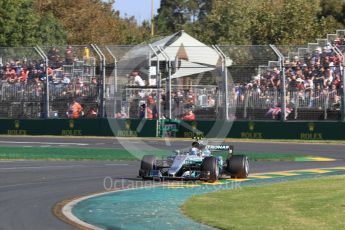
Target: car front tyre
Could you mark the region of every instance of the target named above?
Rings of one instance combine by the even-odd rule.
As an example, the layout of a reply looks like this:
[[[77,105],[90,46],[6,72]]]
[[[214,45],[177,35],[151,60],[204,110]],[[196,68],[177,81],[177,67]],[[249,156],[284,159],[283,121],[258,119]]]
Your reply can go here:
[[[209,172],[208,182],[214,182],[218,180],[219,176],[219,168],[217,163],[217,159],[215,157],[211,156],[207,157],[206,156],[203,160],[201,168],[201,171],[205,172]]]
[[[155,170],[156,168],[156,157],[152,155],[144,155],[141,161],[141,166],[139,172],[139,176],[144,178],[146,175],[147,177],[151,170]]]

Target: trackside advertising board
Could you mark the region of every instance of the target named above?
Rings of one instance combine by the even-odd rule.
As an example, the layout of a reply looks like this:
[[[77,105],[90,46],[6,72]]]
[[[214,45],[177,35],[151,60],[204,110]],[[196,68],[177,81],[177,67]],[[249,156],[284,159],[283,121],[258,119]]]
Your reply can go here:
[[[48,119],[44,120],[18,119],[0,119],[0,135],[46,135],[69,136],[107,136],[130,137],[177,137],[190,138],[194,137],[221,138],[226,137],[231,138],[254,139],[288,139],[311,140],[345,140],[345,123],[341,122],[298,122],[240,121],[233,122],[221,121],[200,121],[186,122],[175,120],[168,120],[158,122],[154,120],[111,119]]]

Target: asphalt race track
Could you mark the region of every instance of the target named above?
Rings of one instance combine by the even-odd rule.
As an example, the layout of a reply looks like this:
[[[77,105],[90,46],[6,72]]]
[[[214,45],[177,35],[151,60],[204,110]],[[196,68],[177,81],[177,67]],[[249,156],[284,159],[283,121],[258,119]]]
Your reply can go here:
[[[116,180],[128,179],[132,180],[136,178],[139,165],[139,161],[120,161],[116,162],[84,161],[0,161],[0,230],[25,229],[73,229],[75,228],[57,219],[52,212],[53,205],[62,200],[91,193],[103,191],[104,177],[110,177]],[[312,155],[337,159],[337,161],[329,162],[251,162],[251,173],[269,172],[287,170],[334,167],[339,166],[345,166],[345,145],[337,145],[333,144],[323,145],[319,144],[257,143],[240,142],[235,144],[235,152],[247,151],[281,153],[291,153],[305,155]],[[114,138],[64,138],[42,137],[5,137],[0,137],[0,146],[27,146],[97,148],[111,148],[118,149],[127,144],[136,145],[146,144],[158,148],[171,150],[189,146],[191,141],[177,141],[169,143],[155,140],[123,139],[118,140]]]

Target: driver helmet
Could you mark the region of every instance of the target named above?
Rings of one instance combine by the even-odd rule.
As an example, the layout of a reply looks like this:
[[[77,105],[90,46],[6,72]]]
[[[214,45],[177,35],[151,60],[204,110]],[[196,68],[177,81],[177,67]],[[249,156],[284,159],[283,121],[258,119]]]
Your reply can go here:
[[[190,153],[192,155],[197,155],[199,150],[199,143],[198,142],[194,142],[193,141],[192,146]]]
[[[192,144],[192,148],[198,148],[199,150],[200,144],[198,142],[194,141]]]

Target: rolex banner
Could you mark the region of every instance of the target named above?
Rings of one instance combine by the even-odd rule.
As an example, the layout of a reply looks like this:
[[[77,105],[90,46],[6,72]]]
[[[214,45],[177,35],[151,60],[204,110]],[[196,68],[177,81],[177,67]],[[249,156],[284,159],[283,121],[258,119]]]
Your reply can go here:
[[[341,122],[282,122],[276,121],[272,122],[258,121],[238,121],[234,122],[226,121],[191,121],[167,120],[162,121],[150,120],[112,119],[48,119],[44,120],[16,119],[0,119],[0,135],[46,135],[69,136],[105,136],[128,137],[150,137],[173,138],[225,138],[258,139],[287,139],[310,140],[345,140],[345,123]]]

